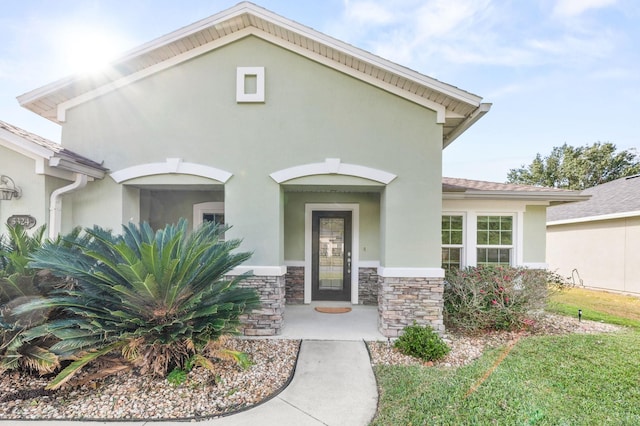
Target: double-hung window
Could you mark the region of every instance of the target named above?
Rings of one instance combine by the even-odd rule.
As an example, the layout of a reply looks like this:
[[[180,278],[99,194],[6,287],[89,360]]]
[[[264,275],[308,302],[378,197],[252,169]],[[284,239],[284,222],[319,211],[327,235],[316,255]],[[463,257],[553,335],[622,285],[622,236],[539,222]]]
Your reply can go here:
[[[447,270],[453,268],[460,268],[462,264],[463,252],[463,215],[442,215],[442,268]]]
[[[485,215],[487,216],[477,216],[477,237],[476,241],[477,257],[477,265],[511,265],[513,260],[513,243],[514,221],[513,216]]]

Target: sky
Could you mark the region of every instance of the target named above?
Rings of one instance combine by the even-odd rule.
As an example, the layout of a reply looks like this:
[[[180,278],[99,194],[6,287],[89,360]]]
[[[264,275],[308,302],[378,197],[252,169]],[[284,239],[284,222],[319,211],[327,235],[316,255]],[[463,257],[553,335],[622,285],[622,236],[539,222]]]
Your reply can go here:
[[[508,171],[530,163],[537,153],[548,155],[553,147],[565,144],[580,146],[599,142],[613,142],[620,150],[638,148],[640,142],[640,0],[253,0],[256,4],[290,19],[421,73],[480,96],[493,106],[491,111],[443,151],[444,176],[505,182]],[[19,106],[16,97],[70,75],[88,71],[140,45],[235,5],[236,0],[0,0],[0,119],[55,141],[60,142],[60,126]]]

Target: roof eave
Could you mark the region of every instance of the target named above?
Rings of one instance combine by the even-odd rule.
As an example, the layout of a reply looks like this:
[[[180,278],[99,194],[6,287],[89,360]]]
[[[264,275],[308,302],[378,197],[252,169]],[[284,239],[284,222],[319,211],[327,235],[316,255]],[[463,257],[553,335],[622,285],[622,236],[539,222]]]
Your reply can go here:
[[[481,103],[474,111],[453,130],[447,135],[443,139],[443,149],[450,145],[450,144],[467,130],[476,122],[486,114],[491,109],[492,103]]]
[[[391,73],[449,97],[472,107],[476,107],[475,111],[470,115],[447,136],[444,146],[449,144],[488,111],[490,104],[481,104],[482,98],[471,93],[424,75],[353,46],[248,2],[243,2],[233,7],[146,43],[141,46],[130,51],[110,65],[116,66],[190,36],[204,29],[225,23],[244,14],[250,14],[267,21],[285,30],[296,32],[302,36],[348,55]],[[43,108],[43,100],[72,85],[81,78],[86,76],[77,74],[57,81],[19,96],[17,98],[20,105],[54,122],[58,122],[56,117],[49,114]]]
[[[56,155],[49,159],[49,166],[65,170],[73,173],[77,173],[86,175],[95,179],[103,179],[106,173],[106,169],[92,167],[78,162],[68,158],[63,157]]]
[[[610,220],[621,219],[632,217],[636,217],[640,216],[640,211],[636,210],[632,211],[616,213],[581,217],[549,221],[545,224],[548,226],[553,226],[569,224],[589,222]]]
[[[565,203],[589,200],[590,195],[583,195],[578,192],[566,193],[547,192],[509,191],[467,191],[465,192],[443,192],[443,199],[482,199],[505,200],[540,201],[547,201],[551,203]]]

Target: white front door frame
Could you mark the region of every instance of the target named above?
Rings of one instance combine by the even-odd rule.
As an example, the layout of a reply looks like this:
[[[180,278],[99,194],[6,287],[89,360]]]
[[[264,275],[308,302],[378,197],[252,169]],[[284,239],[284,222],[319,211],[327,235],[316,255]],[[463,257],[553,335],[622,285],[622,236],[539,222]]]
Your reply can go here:
[[[353,203],[307,203],[305,206],[305,261],[304,284],[304,303],[309,304],[312,300],[312,217],[313,211],[352,211],[352,247],[351,286],[351,304],[359,304],[359,290],[358,286],[359,276],[359,204]]]

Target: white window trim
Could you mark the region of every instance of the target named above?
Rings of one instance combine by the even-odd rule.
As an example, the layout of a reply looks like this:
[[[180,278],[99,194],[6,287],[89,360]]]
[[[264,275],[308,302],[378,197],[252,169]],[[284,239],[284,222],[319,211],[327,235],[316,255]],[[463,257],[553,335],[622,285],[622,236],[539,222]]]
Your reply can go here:
[[[467,216],[466,212],[458,211],[443,211],[442,216],[462,216],[462,244],[441,244],[441,248],[461,248],[460,267],[463,268],[466,266],[467,262],[467,249],[466,251],[467,243]]]
[[[265,101],[265,67],[238,67],[237,70],[236,97],[237,103],[259,103]],[[246,93],[246,76],[256,76],[256,93]]]
[[[224,214],[224,202],[205,202],[201,203],[193,204],[193,229],[197,229],[199,227],[203,224],[203,214],[207,213],[218,214]]]
[[[522,263],[522,259],[517,257],[521,255],[522,250],[518,248],[518,244],[522,240],[521,236],[523,231],[521,227],[522,220],[520,220],[520,215],[516,212],[473,212],[475,213],[473,221],[474,225],[473,238],[474,242],[473,249],[473,254],[475,262],[472,266],[477,266],[478,262],[477,255],[477,249],[481,248],[492,249],[490,248],[507,249],[511,249],[510,266],[520,265]],[[509,245],[479,245],[477,242],[477,220],[478,216],[510,216],[512,219],[512,243]]]
[[[312,301],[312,215],[314,211],[352,211],[352,258],[351,285],[351,303],[355,305],[359,303],[359,275],[358,271],[360,266],[359,255],[359,204],[343,204],[339,203],[323,204],[305,204],[305,255],[304,288],[304,303],[309,305]]]

